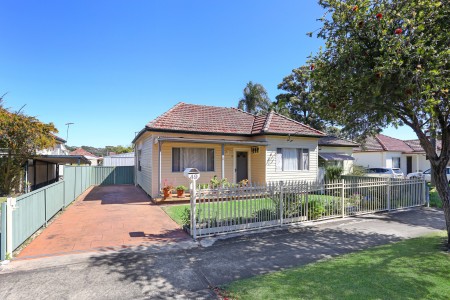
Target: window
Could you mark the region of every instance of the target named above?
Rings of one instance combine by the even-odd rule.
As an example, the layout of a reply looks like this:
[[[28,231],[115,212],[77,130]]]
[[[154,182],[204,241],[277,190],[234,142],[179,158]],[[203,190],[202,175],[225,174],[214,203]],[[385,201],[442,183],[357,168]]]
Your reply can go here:
[[[400,168],[400,157],[393,157],[392,160],[392,167],[395,168]]]
[[[186,168],[196,168],[200,171],[214,171],[214,149],[204,148],[172,148],[172,172],[182,172]]]
[[[293,148],[277,148],[277,162],[276,160],[277,167],[277,171],[286,171],[305,170],[309,170],[309,149]]]

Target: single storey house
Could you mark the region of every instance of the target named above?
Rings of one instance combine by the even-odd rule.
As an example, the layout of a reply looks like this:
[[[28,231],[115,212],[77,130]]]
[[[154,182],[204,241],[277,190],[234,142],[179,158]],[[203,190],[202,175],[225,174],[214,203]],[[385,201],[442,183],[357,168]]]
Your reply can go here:
[[[419,140],[402,140],[381,134],[379,134],[373,137],[369,137],[364,145],[353,149],[354,151],[355,164],[365,167],[375,167],[400,168],[405,175],[414,172],[424,171],[430,168],[430,164],[426,157],[425,152],[421,146]],[[439,140],[437,147],[439,152],[440,145]]]
[[[189,181],[183,176],[184,169],[190,167],[198,168],[202,175],[197,183],[208,183],[214,175],[220,179],[225,178],[233,184],[246,179],[253,183],[263,183],[284,180],[303,180],[314,181],[318,179],[319,138],[327,136],[322,132],[274,112],[262,115],[254,115],[235,108],[231,108],[179,103],[146,125],[134,138],[136,175],[135,182],[148,194],[153,197],[158,197],[164,183],[174,185],[188,185]]]
[[[353,148],[357,147],[360,145],[352,141],[332,136],[327,136],[319,139],[318,143],[319,149],[318,148],[319,158],[319,168],[323,173],[327,166],[333,165],[343,167],[343,174],[347,174],[351,172],[353,168],[353,164],[355,159],[353,156]]]

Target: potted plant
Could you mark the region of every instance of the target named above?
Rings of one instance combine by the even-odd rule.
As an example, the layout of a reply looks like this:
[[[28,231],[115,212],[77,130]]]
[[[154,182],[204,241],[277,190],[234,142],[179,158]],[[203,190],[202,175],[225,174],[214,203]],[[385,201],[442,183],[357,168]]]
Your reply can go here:
[[[168,183],[168,181],[166,180],[164,180],[162,189],[163,193],[163,198],[166,199],[171,197],[172,192],[173,188],[174,188],[172,184]]]
[[[176,187],[177,193],[177,197],[180,198],[184,197],[184,194],[187,189],[188,188],[183,185],[180,185]]]

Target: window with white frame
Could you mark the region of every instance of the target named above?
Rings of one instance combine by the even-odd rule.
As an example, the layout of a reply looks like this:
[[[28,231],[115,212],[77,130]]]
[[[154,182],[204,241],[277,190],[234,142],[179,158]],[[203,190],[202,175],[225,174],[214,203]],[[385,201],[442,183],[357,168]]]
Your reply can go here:
[[[309,170],[309,157],[310,157],[309,153],[309,149],[299,148],[277,148],[277,158],[276,163],[277,167],[277,171],[288,171],[305,170]]]
[[[401,158],[399,157],[393,157],[392,160],[392,167],[395,168],[400,168],[400,164]]]
[[[172,148],[172,172],[183,172],[187,168],[196,168],[200,171],[214,171],[214,149],[208,148]]]

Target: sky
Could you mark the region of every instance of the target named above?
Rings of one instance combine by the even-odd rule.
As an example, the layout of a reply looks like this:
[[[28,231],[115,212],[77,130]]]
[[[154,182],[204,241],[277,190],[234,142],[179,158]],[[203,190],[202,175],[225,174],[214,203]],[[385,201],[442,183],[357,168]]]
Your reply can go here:
[[[25,105],[24,111],[44,122],[53,122],[59,130],[58,136],[67,139],[67,122],[75,123],[69,128],[68,145],[103,147],[109,145],[130,145],[133,138],[147,123],[179,102],[230,107],[236,107],[247,81],[263,84],[272,100],[280,93],[277,86],[291,71],[305,63],[309,55],[318,51],[323,41],[305,36],[307,32],[317,30],[321,25],[316,19],[322,16],[321,8],[315,0],[204,1],[188,0],[143,1],[99,1],[39,1],[3,0],[0,4],[2,15],[0,33],[2,44],[0,48],[0,94],[8,93],[4,98],[6,107],[16,110]],[[416,139],[412,130],[405,127],[398,129],[389,128],[383,133],[403,139]]]

